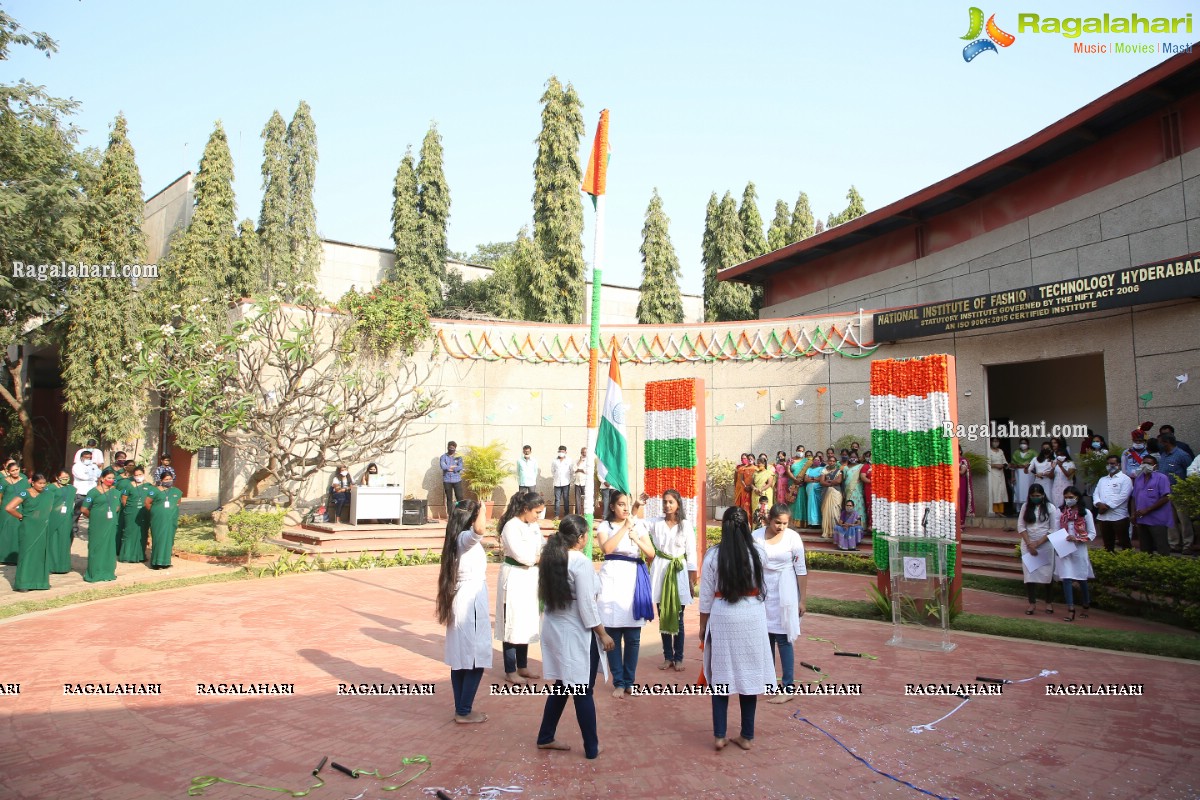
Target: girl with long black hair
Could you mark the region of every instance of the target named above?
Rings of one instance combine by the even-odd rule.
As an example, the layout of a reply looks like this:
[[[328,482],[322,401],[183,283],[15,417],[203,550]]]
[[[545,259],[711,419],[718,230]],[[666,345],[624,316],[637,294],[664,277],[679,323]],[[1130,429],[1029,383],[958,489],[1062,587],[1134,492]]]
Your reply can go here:
[[[562,520],[557,531],[548,538],[542,551],[538,579],[538,596],[545,608],[541,630],[543,669],[546,679],[553,679],[558,687],[575,686],[573,698],[576,716],[583,737],[585,757],[594,760],[600,753],[593,692],[601,650],[610,651],[615,645],[601,621],[596,601],[597,589],[595,571],[589,559],[581,552],[586,542],[587,522],[579,515],[568,515]],[[567,703],[567,695],[551,695],[547,697],[537,743],[538,749],[569,750],[570,746],[556,741],[556,728]]]
[[[605,557],[599,573],[600,594],[598,602],[601,618],[617,645],[609,654],[609,664],[613,674],[614,698],[629,695],[635,682],[640,646],[641,629],[654,615],[649,573],[644,560],[654,558],[654,546],[642,521],[634,517],[641,503],[636,501],[630,509],[630,495],[615,490],[611,496],[606,521],[597,526],[597,541]]]
[[[723,518],[721,544],[709,550],[703,562],[700,593],[700,636],[704,653],[704,676],[710,688],[724,687],[728,693],[740,695],[741,732],[731,740],[743,749],[749,750],[753,739],[757,697],[775,684],[774,666],[769,644],[765,600],[763,563],[765,556],[761,545],[753,540],[745,510],[735,507],[727,510]],[[726,740],[729,694],[713,694],[712,699],[713,726],[716,750],[724,749]]]
[[[1056,507],[1049,503],[1046,492],[1041,483],[1033,483],[1029,488],[1026,501],[1020,510],[1017,527],[1021,540],[1020,544],[1022,556],[1028,555],[1037,556],[1044,550],[1048,551],[1043,558],[1044,563],[1033,568],[1022,558],[1023,575],[1029,606],[1025,613],[1031,616],[1036,610],[1037,585],[1045,585],[1046,614],[1053,614],[1052,587],[1055,557],[1052,546],[1048,541],[1050,533],[1059,529],[1060,513]]]
[[[692,523],[688,520],[682,497],[676,489],[667,489],[662,496],[663,516],[649,520],[649,534],[656,554],[650,569],[653,601],[658,605],[664,660],[659,670],[683,671],[684,631],[684,615],[686,607],[692,603],[692,588],[697,581],[696,533]],[[644,493],[640,498],[643,502],[649,498]]]
[[[492,667],[493,654],[486,579],[487,557],[481,542],[485,532],[485,516],[478,502],[469,499],[457,502],[447,525],[440,566],[436,607],[438,621],[446,626],[445,654],[444,661],[451,669],[451,679],[455,708],[455,722],[464,724],[481,723],[487,720],[487,715],[473,710],[473,701],[485,669]]]
[[[528,680],[542,677],[528,670],[528,645],[538,638],[540,615],[537,597],[538,585],[538,562],[543,542],[538,520],[545,508],[545,503],[540,493],[526,490],[515,495],[498,524],[503,555],[503,560],[498,583],[495,631],[495,638],[502,642],[506,682],[525,686]]]

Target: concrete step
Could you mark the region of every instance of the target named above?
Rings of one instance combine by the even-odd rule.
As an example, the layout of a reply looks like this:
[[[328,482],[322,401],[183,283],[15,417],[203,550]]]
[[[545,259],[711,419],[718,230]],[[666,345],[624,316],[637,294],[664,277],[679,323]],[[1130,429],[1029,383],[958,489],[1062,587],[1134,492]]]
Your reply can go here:
[[[1020,560],[1013,558],[1006,559],[993,557],[989,558],[964,554],[962,561],[964,571],[987,570],[1013,575],[1022,575],[1022,569]]]
[[[423,553],[427,550],[432,553],[441,553],[443,539],[414,539],[401,542],[391,539],[375,539],[329,540],[318,543],[296,541],[282,538],[271,538],[268,542],[285,548],[291,552],[310,555],[335,555],[339,556],[352,555],[368,552],[377,554],[384,553],[390,556],[402,549],[408,555]]]

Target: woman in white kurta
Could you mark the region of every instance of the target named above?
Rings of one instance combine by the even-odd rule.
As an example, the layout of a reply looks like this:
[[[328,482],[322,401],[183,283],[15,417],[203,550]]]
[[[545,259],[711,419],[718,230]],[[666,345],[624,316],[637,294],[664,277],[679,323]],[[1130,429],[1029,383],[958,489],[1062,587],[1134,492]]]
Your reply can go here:
[[[1055,560],[1054,577],[1062,582],[1063,590],[1069,616],[1063,619],[1073,623],[1076,614],[1073,592],[1075,581],[1080,582],[1082,609],[1080,616],[1087,617],[1090,606],[1090,593],[1088,581],[1095,577],[1088,551],[1089,544],[1097,537],[1092,513],[1082,506],[1082,493],[1072,485],[1064,490],[1064,505],[1060,515],[1059,526],[1067,531],[1069,541],[1076,543],[1076,551]]]
[[[1051,502],[1061,510],[1064,490],[1069,486],[1073,486],[1076,468],[1067,451],[1063,448],[1056,455],[1053,473],[1053,481],[1050,493]]]
[[[798,533],[790,528],[790,506],[777,503],[770,511],[767,526],[753,532],[755,542],[763,545],[765,556],[763,560],[767,624],[773,667],[775,651],[778,647],[782,678],[779,693],[767,701],[774,703],[783,703],[792,699],[794,683],[794,658],[793,643],[800,633],[801,621],[806,609],[806,594],[807,572],[803,543]]]
[[[696,559],[696,534],[691,522],[687,520],[680,493],[673,489],[667,489],[662,498],[664,516],[649,521],[650,536],[656,555],[650,567],[650,575],[653,601],[657,604],[664,657],[660,670],[672,669],[683,672],[684,626],[684,611],[692,601],[691,588],[697,580],[698,567]]]
[[[1000,447],[1000,440],[992,439],[988,455],[988,486],[989,500],[993,515],[1000,516],[1004,515],[1004,505],[1008,500],[1007,484],[1005,471],[1009,462]]]
[[[649,575],[643,559],[654,558],[654,549],[644,523],[633,516],[641,504],[635,501],[631,510],[629,496],[618,491],[612,491],[608,516],[597,528],[597,541],[605,558],[599,573],[600,592],[598,605],[602,621],[615,642],[615,648],[607,654],[613,678],[614,697],[628,696],[635,681],[640,644],[641,629],[653,615]]]
[[[761,545],[753,541],[746,512],[738,506],[727,510],[723,518],[721,544],[709,550],[702,565],[699,605],[701,641],[704,653],[704,678],[714,692],[712,696],[713,726],[716,750],[722,750],[727,742],[726,736],[729,694],[738,694],[741,708],[741,732],[731,740],[743,749],[749,749],[753,738],[757,697],[775,684],[774,666],[769,644],[762,563],[766,556]]]
[[[537,640],[540,621],[540,612],[537,598],[538,576],[538,561],[543,542],[538,520],[546,504],[538,492],[519,492],[499,521],[503,560],[498,583],[495,630],[495,639],[502,641],[505,676],[509,683],[520,684],[541,677],[528,670],[528,644]]]
[[[1049,534],[1058,530],[1060,513],[1054,505],[1048,503],[1046,492],[1039,482],[1030,487],[1026,502],[1020,509],[1017,526],[1022,556],[1028,554],[1037,555],[1047,552],[1049,561],[1032,571],[1022,558],[1023,576],[1029,604],[1026,614],[1031,616],[1036,610],[1036,591],[1039,584],[1045,586],[1046,613],[1053,614],[1051,587],[1054,573],[1054,550],[1048,540]]]
[[[1031,467],[1035,454],[1030,448],[1029,440],[1025,438],[1020,438],[1017,451],[1013,452],[1011,466],[1014,471],[1014,494],[1013,501],[1016,507],[1020,507],[1026,500],[1029,487],[1034,481],[1034,476]]]
[[[475,500],[463,500],[457,504],[448,522],[441,560],[437,600],[438,621],[446,625],[445,662],[451,669],[451,680],[455,706],[455,721],[459,723],[482,723],[488,715],[473,710],[473,702],[484,671],[492,666],[493,654],[486,579],[487,557],[481,542],[485,532],[485,516]]]
[[[541,630],[543,669],[546,678],[554,680],[557,687],[572,687],[576,715],[581,731],[586,759],[595,759],[600,752],[593,692],[601,650],[610,651],[615,645],[601,621],[596,601],[598,589],[595,570],[590,560],[581,552],[586,542],[587,522],[579,515],[568,515],[562,520],[557,531],[549,537],[543,550],[539,570],[539,598],[545,607]],[[556,741],[557,725],[567,704],[567,695],[548,695],[537,741],[538,749],[569,750],[569,746]]]

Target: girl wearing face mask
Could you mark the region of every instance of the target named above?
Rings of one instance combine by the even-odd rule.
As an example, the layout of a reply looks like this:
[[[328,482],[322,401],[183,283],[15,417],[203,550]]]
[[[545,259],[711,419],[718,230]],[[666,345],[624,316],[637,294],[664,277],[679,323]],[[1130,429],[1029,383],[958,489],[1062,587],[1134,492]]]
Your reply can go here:
[[[855,509],[864,509],[865,501],[861,477],[863,466],[856,451],[851,450],[843,470],[844,478],[843,495],[844,501],[853,501]]]
[[[131,482],[121,493],[121,502],[120,543],[118,551],[118,561],[125,563],[144,563],[149,534],[150,515],[145,502],[154,492],[153,487],[145,483],[145,469],[139,465],[134,468]]]
[[[50,589],[47,559],[47,532],[51,511],[51,504],[56,496],[53,490],[46,493],[47,479],[40,473],[35,473],[27,488],[7,503],[4,509],[10,517],[19,521],[19,556],[13,584],[15,591],[46,590]]]
[[[1143,457],[1148,453],[1143,431],[1140,428],[1132,432],[1132,445],[1122,453],[1122,471],[1133,480],[1139,473]]]
[[[794,458],[789,467],[789,484],[788,495],[791,499],[791,515],[797,527],[804,525],[807,507],[807,498],[805,490],[805,475],[811,462],[811,457],[805,455],[804,450],[797,450]]]
[[[1044,486],[1052,484],[1056,465],[1054,454],[1049,443],[1043,442],[1036,459],[1031,463],[1029,468],[1032,475],[1032,482],[1040,483]]]
[[[799,534],[790,528],[789,509],[786,504],[778,504],[769,510],[767,524],[753,532],[754,541],[763,545],[765,556],[762,561],[766,598],[767,629],[773,659],[777,648],[782,673],[780,684],[781,693],[768,699],[772,703],[783,703],[792,699],[794,686],[794,641],[799,635],[806,604],[807,571],[803,543]]]
[[[11,565],[18,563],[19,536],[20,524],[17,518],[8,514],[0,513],[0,563]],[[16,461],[9,460],[5,463],[3,478],[0,483],[3,490],[0,494],[0,510],[5,507],[22,492],[28,490],[29,482]]]
[[[599,572],[599,614],[606,630],[615,642],[615,647],[607,654],[613,678],[614,698],[631,694],[635,682],[642,626],[654,617],[651,584],[645,561],[655,557],[654,546],[642,521],[634,516],[641,504],[634,501],[631,509],[629,495],[617,491],[612,494],[606,520],[597,526],[596,539],[604,556],[604,562]]]
[[[1017,528],[1021,540],[1020,544],[1022,555],[1042,555],[1044,550],[1048,556],[1046,563],[1033,569],[1022,559],[1023,575],[1029,606],[1025,614],[1032,615],[1036,610],[1037,587],[1043,584],[1047,614],[1053,614],[1051,587],[1054,573],[1055,554],[1048,540],[1051,533],[1059,529],[1060,511],[1048,502],[1047,494],[1039,482],[1030,486],[1026,502],[1021,508]]]
[[[82,505],[82,512],[88,519],[88,563],[83,579],[87,582],[115,581],[116,551],[116,540],[121,504],[120,492],[114,488],[115,474],[113,468],[107,468],[102,472],[99,484],[89,492]]]
[[[1014,504],[1018,507],[1026,501],[1029,487],[1034,482],[1034,476],[1030,470],[1030,465],[1036,454],[1031,450],[1029,440],[1023,437],[1019,440],[1018,449],[1012,454],[1010,466],[1013,470],[1015,477]]]
[[[152,538],[152,545],[150,557],[151,569],[170,569],[172,564],[172,551],[180,512],[179,505],[182,498],[182,491],[174,486],[174,475],[170,473],[163,473],[160,479],[160,486],[145,502],[150,515]]]
[[[735,490],[734,505],[740,507],[749,515],[752,511],[752,504],[753,481],[756,469],[752,455],[744,452],[741,456],[741,462],[735,470]],[[607,513],[608,506],[605,506],[605,513]]]
[[[64,469],[59,472],[55,485],[46,487],[46,493],[53,493],[54,499],[52,504],[51,515],[47,534],[48,538],[47,562],[50,574],[64,574],[71,571],[70,551],[74,518],[75,487],[71,483],[71,473]]]
[[[1065,449],[1060,449],[1056,454],[1053,472],[1053,481],[1050,496],[1054,505],[1061,508],[1064,490],[1069,486],[1073,486],[1076,468],[1068,453]]]
[[[993,516],[1004,516],[1004,507],[1008,497],[1006,476],[1005,472],[1008,462],[1002,450],[998,439],[991,439],[988,455],[988,494]]]
[[[805,474],[806,519],[807,527],[819,528],[821,523],[820,500],[822,487],[821,480],[824,473],[824,463],[823,456],[818,452],[813,457]]]
[[[680,493],[674,489],[667,489],[662,496],[663,516],[651,520],[648,524],[655,555],[650,568],[653,600],[658,607],[664,658],[659,670],[683,671],[684,639],[684,611],[692,602],[691,587],[697,583],[698,563],[696,555],[696,532],[687,516]],[[643,503],[648,498],[642,494]]]
[[[842,491],[845,481],[845,468],[839,461],[833,461],[826,465],[826,470],[822,477],[822,484],[824,488],[821,504],[821,523],[822,537],[826,539],[832,539],[834,531],[834,526],[839,518],[843,503],[844,496]]]
[[[1082,506],[1081,493],[1072,485],[1064,490],[1064,505],[1060,515],[1059,526],[1067,531],[1067,540],[1077,543],[1075,551],[1069,555],[1055,559],[1054,578],[1061,581],[1069,616],[1063,619],[1068,622],[1073,622],[1076,615],[1073,592],[1074,584],[1078,580],[1081,589],[1082,617],[1087,617],[1090,606],[1090,595],[1088,582],[1094,575],[1088,552],[1088,544],[1097,537],[1092,513]]]
[[[351,496],[351,488],[354,484],[346,465],[339,465],[336,473],[331,481],[329,493],[330,497],[330,508],[335,522],[344,522],[349,525],[349,508]]]

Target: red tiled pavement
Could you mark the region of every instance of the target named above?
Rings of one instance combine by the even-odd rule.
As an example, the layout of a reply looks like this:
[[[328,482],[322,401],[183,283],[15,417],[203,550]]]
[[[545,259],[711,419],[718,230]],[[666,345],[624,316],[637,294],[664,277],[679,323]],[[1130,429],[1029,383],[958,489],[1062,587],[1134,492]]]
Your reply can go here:
[[[1200,664],[960,634],[950,654],[888,648],[888,625],[810,615],[803,633],[833,639],[843,649],[878,654],[878,661],[832,657],[829,644],[798,640],[797,656],[825,668],[835,683],[862,683],[862,697],[810,697],[781,706],[760,704],[754,750],[712,752],[709,703],[698,697],[597,698],[604,752],[596,762],[584,761],[572,712],[565,713],[559,734],[576,752],[547,754],[533,747],[543,702],[540,698],[479,696],[477,706],[492,716],[483,726],[457,726],[451,720],[448,674],[441,661],[444,634],[432,617],[436,567],[329,573],[155,592],[24,616],[0,624],[0,684],[20,682],[20,695],[0,695],[0,798],[183,798],[191,776],[214,775],[300,789],[322,755],[366,769],[397,770],[401,757],[425,754],[433,769],[403,790],[386,794],[369,778],[353,781],[325,768],[328,785],[309,798],[420,798],[419,786],[524,785],[523,798],[918,798],[914,790],[873,773],[816,730],[790,717],[798,710],[878,768],[939,795],[967,798],[1195,798],[1200,772],[1194,746],[1200,739]],[[1006,688],[1003,697],[977,697],[931,731],[913,734],[910,727],[939,719],[959,703],[958,698],[904,696],[905,682],[970,682],[978,674],[1024,679],[1044,669],[1059,670],[1056,681],[1145,683],[1145,697],[1047,698],[1044,678]],[[222,681],[295,683],[296,696],[198,698],[195,684]],[[348,697],[336,695],[338,682],[437,683],[434,697]],[[162,696],[63,696],[63,682],[162,682]],[[652,624],[644,630],[639,682],[663,681],[657,632]],[[231,786],[213,786],[205,798],[268,798],[282,795]],[[821,573],[812,578],[812,594],[834,596],[847,577]],[[696,607],[687,616],[689,638],[696,632]],[[691,651],[682,684],[698,666]]]

